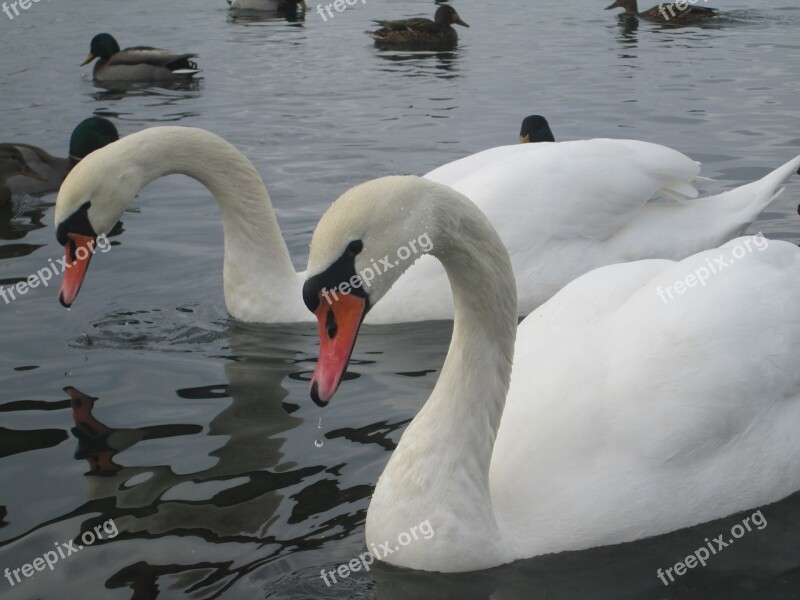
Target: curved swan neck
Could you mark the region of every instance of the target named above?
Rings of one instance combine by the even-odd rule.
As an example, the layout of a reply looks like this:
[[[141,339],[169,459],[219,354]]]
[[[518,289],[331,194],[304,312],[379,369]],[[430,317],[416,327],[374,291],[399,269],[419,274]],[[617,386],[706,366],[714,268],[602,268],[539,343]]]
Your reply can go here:
[[[135,183],[140,188],[160,177],[172,174],[183,174],[197,180],[209,190],[218,203],[223,223],[225,245],[224,274],[226,304],[232,316],[247,321],[264,320],[258,308],[269,304],[276,317],[269,320],[280,321],[280,310],[286,305],[285,298],[296,292],[299,283],[264,183],[252,163],[235,147],[220,137],[204,130],[184,127],[158,127],[128,136],[108,148],[114,148],[114,160],[130,165],[129,174],[133,172],[141,179]]]
[[[432,253],[444,264],[452,287],[455,305],[454,332],[442,372],[428,401],[405,432],[377,487],[370,510],[375,516],[368,520],[368,541],[381,542],[428,517],[434,530],[442,529],[442,536],[420,543],[418,558],[428,553],[436,554],[439,542],[449,547],[449,554],[501,545],[490,494],[489,471],[493,448],[510,381],[517,324],[516,285],[507,251],[484,215],[459,194],[452,193],[433,207]],[[397,497],[403,497],[403,507],[397,505]]]

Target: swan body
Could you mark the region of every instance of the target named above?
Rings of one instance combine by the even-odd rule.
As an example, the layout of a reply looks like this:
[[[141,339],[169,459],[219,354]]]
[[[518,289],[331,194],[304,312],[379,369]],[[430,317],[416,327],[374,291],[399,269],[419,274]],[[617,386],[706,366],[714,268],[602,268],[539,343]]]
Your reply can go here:
[[[425,176],[468,195],[488,216],[510,253],[518,285],[520,314],[527,314],[578,275],[605,264],[654,257],[679,259],[732,238],[741,233],[772,200],[800,163],[800,157],[759,181],[715,197],[684,201],[697,193],[689,182],[700,170],[695,162],[674,150],[649,143],[621,140],[593,140],[578,142],[512,145],[491,149],[445,165]],[[113,228],[140,188],[161,176],[181,172],[205,184],[219,203],[225,236],[224,284],[227,309],[235,319],[265,323],[307,321],[311,318],[300,302],[302,275],[294,270],[264,184],[253,165],[236,148],[218,136],[199,129],[172,126],[146,129],[90,154],[66,179],[56,203],[56,224],[59,242],[65,246],[69,235],[80,235],[83,244]],[[433,257],[423,256],[376,309],[369,312],[367,323],[390,323],[453,318],[453,300],[443,267]],[[61,298],[66,306],[74,301],[89,262],[66,272]],[[687,203],[647,203],[656,194],[679,198]],[[393,249],[391,255],[412,241],[411,236]]]
[[[201,71],[191,59],[198,55],[189,53],[178,54],[164,49],[142,46],[133,47],[122,50],[114,37],[107,33],[96,34],[91,41],[89,54],[82,64],[82,66],[98,59],[93,69],[93,76],[96,81],[162,81],[180,78],[190,78]]]
[[[516,279],[520,315],[525,316],[575,278],[600,266],[649,258],[681,259],[705,249],[715,247],[741,234],[778,195],[800,165],[800,155],[758,181],[714,196],[700,198],[690,182],[699,175],[699,164],[679,152],[663,146],[640,141],[607,139],[552,143],[518,144],[493,148],[444,165],[424,175],[426,179],[445,184],[469,197],[488,217],[510,254]],[[402,292],[384,300],[392,309],[381,314],[401,315],[404,321],[453,318],[453,301],[443,266],[431,256],[424,256],[394,288]],[[672,202],[648,202],[655,196],[667,197]],[[424,303],[406,302],[407,298],[424,299]],[[371,315],[374,322],[380,322],[379,315]]]
[[[606,266],[578,278],[517,325],[512,263],[492,225],[463,194],[414,177],[391,177],[362,184],[341,196],[321,219],[312,240],[303,299],[319,320],[321,348],[310,392],[317,403],[326,404],[335,393],[350,358],[362,315],[378,304],[402,274],[402,269],[381,274],[366,291],[325,304],[319,290],[356,271],[416,231],[427,230],[432,242],[431,254],[445,265],[456,303],[453,336],[441,374],[427,402],[406,430],[378,482],[366,517],[367,547],[397,540],[426,519],[436,535],[413,541],[383,558],[407,568],[451,572],[481,569],[536,555],[626,542],[675,530],[779,500],[800,488],[800,371],[800,250],[792,244],[756,236],[740,238],[680,261],[650,260]],[[721,259],[728,265],[666,303],[659,294]]]

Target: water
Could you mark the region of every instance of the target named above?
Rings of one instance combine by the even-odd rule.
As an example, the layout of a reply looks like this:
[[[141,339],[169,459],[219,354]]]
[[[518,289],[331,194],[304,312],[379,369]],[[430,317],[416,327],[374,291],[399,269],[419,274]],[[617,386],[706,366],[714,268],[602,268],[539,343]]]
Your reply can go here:
[[[3,598],[579,598],[795,598],[800,580],[800,496],[762,509],[768,523],[666,588],[655,575],[742,520],[743,515],[638,543],[523,561],[486,572],[444,576],[373,566],[328,587],[319,575],[364,552],[364,522],[371,491],[403,430],[429,394],[447,349],[449,324],[367,328],[360,337],[347,382],[324,412],[309,401],[306,387],[318,347],[314,325],[269,327],[237,324],[227,317],[221,287],[222,237],[217,208],[200,184],[175,175],[142,190],[108,253],[96,257],[73,310],[60,308],[54,288],[38,288],[0,310],[3,338],[0,396],[0,570],[16,568],[112,519],[118,531],[13,587],[0,578]],[[116,2],[35,3],[12,22],[0,13],[3,141],[24,140],[64,156],[71,127],[92,113],[111,117],[123,135],[161,123],[209,128],[236,144],[255,163],[267,183],[295,264],[302,269],[314,223],[332,200],[352,184],[391,173],[419,173],[487,146],[515,142],[520,118],[533,112],[547,115],[558,140],[608,136],[649,140],[675,147],[703,162],[709,194],[759,177],[798,153],[799,43],[800,8],[788,0],[718,2],[730,15],[714,27],[669,30],[645,24],[633,29],[602,9],[607,2],[498,0],[458,6],[467,23],[458,51],[441,54],[377,53],[362,32],[373,18],[430,15],[433,2],[368,0],[324,23],[313,11],[302,24],[278,20],[230,19],[223,1]],[[92,36],[101,31],[113,32],[123,46],[149,44],[198,53],[203,78],[189,87],[112,90],[96,87],[79,66]],[[62,254],[52,230],[54,196],[18,201],[0,217],[0,284],[18,282]],[[800,242],[797,181],[753,228],[770,236]]]

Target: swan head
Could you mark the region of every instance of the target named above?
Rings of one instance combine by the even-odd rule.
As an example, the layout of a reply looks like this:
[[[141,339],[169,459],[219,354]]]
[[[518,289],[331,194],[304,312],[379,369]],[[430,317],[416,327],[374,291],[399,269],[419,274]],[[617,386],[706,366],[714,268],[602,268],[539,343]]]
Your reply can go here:
[[[399,277],[422,255],[433,252],[438,228],[438,211],[444,205],[437,201],[458,194],[450,188],[421,178],[408,176],[393,176],[370,181],[345,192],[325,213],[316,228],[311,242],[307,274],[303,289],[303,298],[308,309],[316,315],[321,343],[319,360],[311,382],[311,397],[319,406],[325,406],[334,394],[348,365],[361,323],[369,311],[387,292]]]
[[[107,235],[116,224],[142,185],[142,175],[137,167],[119,159],[116,152],[128,138],[124,138],[90,154],[79,162],[69,173],[59,191],[55,208],[55,225],[57,242],[65,248],[66,263],[70,267],[65,269],[59,295],[60,303],[66,307],[71,306],[77,296],[86,274],[95,244],[100,236]]]

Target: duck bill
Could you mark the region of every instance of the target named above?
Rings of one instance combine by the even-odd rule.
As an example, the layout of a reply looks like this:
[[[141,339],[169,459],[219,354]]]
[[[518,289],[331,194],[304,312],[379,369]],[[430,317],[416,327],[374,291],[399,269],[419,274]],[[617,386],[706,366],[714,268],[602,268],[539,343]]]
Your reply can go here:
[[[605,10],[610,10],[616,8],[617,8],[617,3],[615,2],[605,8]]]
[[[464,27],[469,28],[470,26],[459,17],[457,16],[453,21],[453,23],[460,25]]]
[[[76,298],[84,280],[94,249],[95,241],[94,237],[77,234],[69,234],[69,241],[65,246],[65,268],[59,294],[59,300],[63,307],[69,308]]]
[[[91,52],[87,57],[81,64],[81,66],[84,66],[92,62],[96,57],[95,57]]]
[[[312,400],[319,406],[326,406],[336,392],[348,365],[360,327],[366,312],[366,299],[349,294],[336,295],[332,301],[319,297],[319,305],[316,311],[320,341],[319,359],[311,380],[310,393]]]

